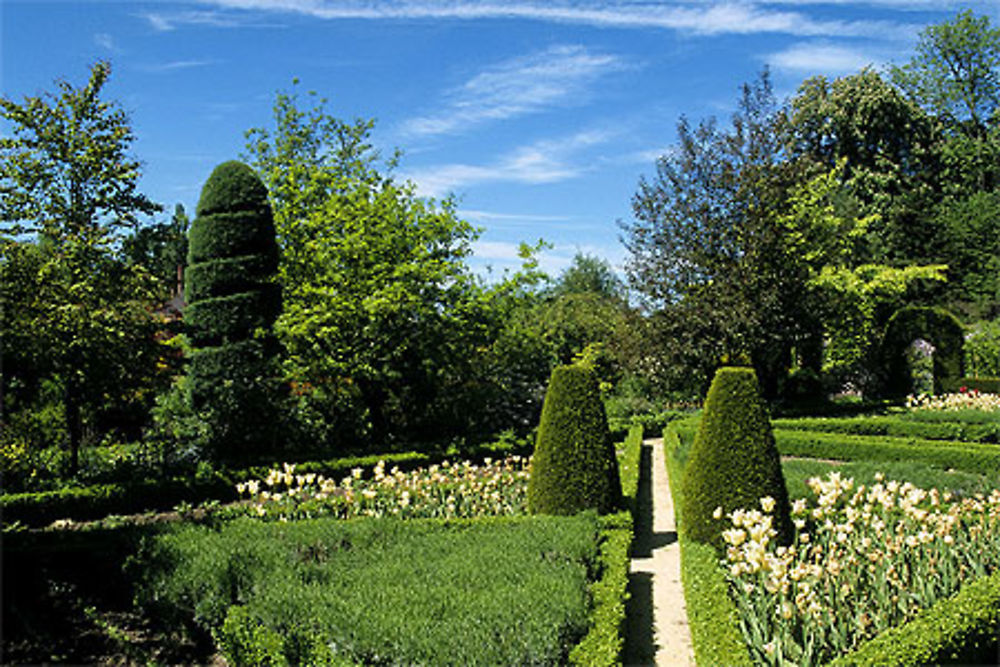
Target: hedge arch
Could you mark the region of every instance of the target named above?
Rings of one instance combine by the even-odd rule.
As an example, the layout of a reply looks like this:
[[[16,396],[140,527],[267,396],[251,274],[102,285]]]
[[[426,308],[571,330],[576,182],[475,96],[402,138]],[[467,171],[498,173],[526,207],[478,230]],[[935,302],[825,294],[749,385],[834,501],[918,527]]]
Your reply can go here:
[[[904,396],[910,392],[911,382],[906,356],[907,347],[916,339],[924,339],[934,345],[934,393],[941,392],[944,385],[963,376],[964,357],[963,352],[965,327],[952,313],[942,308],[932,307],[906,307],[897,311],[888,321],[881,348],[881,357],[885,374],[885,394],[893,397]]]

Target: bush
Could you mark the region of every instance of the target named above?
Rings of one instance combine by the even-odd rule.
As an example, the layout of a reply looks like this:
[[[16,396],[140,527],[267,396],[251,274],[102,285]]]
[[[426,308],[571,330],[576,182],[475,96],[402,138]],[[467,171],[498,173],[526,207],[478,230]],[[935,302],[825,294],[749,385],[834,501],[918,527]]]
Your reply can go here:
[[[187,293],[189,305],[184,314],[186,330],[193,345],[188,373],[191,406],[209,425],[206,447],[217,459],[230,461],[249,458],[269,450],[278,431],[278,388],[273,323],[281,309],[280,289],[275,282],[278,252],[272,215],[265,187],[250,167],[232,160],[217,166],[203,188],[196,218],[189,233],[189,266]]]
[[[962,377],[949,379],[942,382],[942,391],[946,393],[952,393],[970,390],[975,390],[984,393],[989,393],[1000,394],[1000,377]]]
[[[813,418],[791,419],[779,419],[772,422],[775,429],[840,433],[855,435],[886,436],[902,438],[918,438],[932,440],[946,440],[972,442],[1000,442],[1000,415],[997,415],[997,422],[983,424],[965,423],[961,419],[933,421],[921,421],[909,419],[902,416],[878,416],[838,419]]]
[[[624,442],[622,451],[619,460],[619,475],[621,480],[623,501],[625,506],[635,518],[637,510],[637,502],[641,463],[643,436],[644,430],[641,425],[634,425],[630,429]]]
[[[944,309],[927,307],[906,307],[900,309],[889,319],[881,346],[880,354],[886,377],[885,392],[890,396],[904,396],[912,392],[912,380],[906,352],[915,339],[926,339],[936,348],[933,357],[934,391],[940,393],[943,385],[951,379],[963,376],[963,351],[964,327],[953,314]]]
[[[992,378],[1000,383],[1000,327],[1000,319],[982,322],[973,327],[971,332],[966,336],[964,348],[966,373],[973,378]]]
[[[533,513],[550,514],[573,514],[586,509],[596,509],[601,513],[608,513],[621,506],[621,486],[617,464],[596,376],[590,368],[582,365],[560,366],[553,370],[543,407],[533,461],[528,493],[529,510]]]
[[[780,541],[788,542],[792,535],[788,498],[778,453],[766,408],[759,390],[755,372],[750,368],[725,367],[718,370],[709,390],[699,429],[686,466],[682,484],[682,513],[685,532],[691,540],[722,548],[721,531],[725,524],[713,515],[720,506],[724,515],[739,509],[759,509],[761,498],[770,497],[776,502],[773,514]]]

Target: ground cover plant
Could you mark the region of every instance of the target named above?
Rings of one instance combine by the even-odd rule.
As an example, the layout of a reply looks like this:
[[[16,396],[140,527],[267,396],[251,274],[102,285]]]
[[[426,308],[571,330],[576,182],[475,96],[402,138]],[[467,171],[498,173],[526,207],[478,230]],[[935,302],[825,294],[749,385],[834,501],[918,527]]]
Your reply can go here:
[[[190,614],[196,622],[211,631],[228,656],[235,659],[262,652],[271,664],[294,664],[338,658],[365,663],[555,664],[564,661],[569,650],[588,630],[587,577],[596,560],[598,518],[591,514],[572,517],[526,517],[480,521],[405,521],[366,518],[344,522],[330,517],[286,523],[239,519],[217,529],[187,525],[157,540],[142,562],[149,579],[142,598],[155,607],[167,604],[169,612]]]

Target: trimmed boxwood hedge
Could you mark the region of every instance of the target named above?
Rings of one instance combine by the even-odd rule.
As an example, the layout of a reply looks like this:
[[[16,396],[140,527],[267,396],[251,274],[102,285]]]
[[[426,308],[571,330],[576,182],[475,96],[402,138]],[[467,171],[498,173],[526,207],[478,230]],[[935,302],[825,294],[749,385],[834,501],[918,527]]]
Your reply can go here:
[[[528,502],[531,513],[552,514],[572,514],[589,509],[597,509],[601,514],[621,508],[621,485],[618,468],[596,375],[589,366],[576,364],[554,368],[544,402],[528,488]]]
[[[760,499],[767,496],[774,498],[773,523],[780,542],[788,543],[793,535],[787,491],[765,403],[761,395],[754,369],[746,367],[723,367],[717,371],[708,393],[699,429],[688,459],[681,484],[683,513],[686,531],[690,539],[722,549],[721,533],[726,524],[712,516],[718,507],[726,514],[738,509],[760,509]]]
[[[187,299],[191,301],[226,296],[261,288],[260,276],[273,272],[276,268],[270,259],[259,255],[248,255],[216,260],[212,262],[195,264],[186,269]]]
[[[275,276],[278,254],[273,218],[265,186],[249,166],[232,160],[216,167],[203,188],[197,216],[189,232],[188,305],[183,318],[193,349],[187,374],[191,407],[202,413],[209,427],[205,445],[214,460],[245,461],[274,450],[281,440],[280,394],[273,323],[281,311],[280,289]],[[245,291],[220,295],[227,287],[220,278],[227,270],[240,267]]]
[[[739,617],[737,609],[728,592],[728,584],[719,563],[718,555],[714,547],[689,540],[686,533],[680,491],[683,468],[678,453],[680,442],[674,423],[664,431],[665,457],[677,523],[681,557],[681,574],[684,590],[687,615],[696,661],[698,665],[724,665],[736,667],[748,667],[753,664],[739,628]]]
[[[996,423],[976,424],[959,421],[945,421],[925,422],[894,416],[879,416],[838,419],[815,418],[783,419],[773,420],[773,426],[777,429],[894,437],[993,443],[1000,442],[1000,414]]]
[[[916,667],[924,665],[959,664],[996,664],[1000,626],[1000,572],[965,585],[955,596],[940,601],[931,607],[922,611],[908,623],[888,630],[860,646],[857,650],[830,663],[831,667]]]
[[[214,347],[233,342],[241,342],[250,338],[257,329],[269,330],[280,313],[281,305],[280,285],[272,284],[258,284],[256,289],[247,292],[197,301],[188,306],[185,312],[188,336],[192,344],[197,347]]]
[[[256,255],[261,256],[269,262],[276,262],[277,250],[273,243],[274,231],[273,222],[261,224],[257,222],[261,215],[258,211],[248,210],[228,213],[219,212],[203,217],[201,213],[191,224],[188,233],[189,243],[188,266],[218,258]]]
[[[949,393],[958,393],[964,388],[967,390],[974,390],[985,393],[1000,393],[1000,377],[962,377],[958,378],[947,378],[942,381],[942,391]]]

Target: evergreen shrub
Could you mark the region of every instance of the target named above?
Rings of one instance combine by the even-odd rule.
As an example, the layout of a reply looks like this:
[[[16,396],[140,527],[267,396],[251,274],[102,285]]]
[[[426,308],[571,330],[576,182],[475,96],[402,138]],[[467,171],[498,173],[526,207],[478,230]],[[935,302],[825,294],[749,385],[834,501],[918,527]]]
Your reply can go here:
[[[708,393],[700,425],[687,461],[682,482],[682,512],[683,530],[690,539],[722,549],[721,532],[727,523],[714,517],[715,510],[721,507],[724,514],[740,509],[761,509],[761,498],[770,496],[775,502],[772,513],[779,540],[784,543],[790,542],[792,534],[788,496],[767,409],[760,392],[754,370],[746,367],[723,367],[717,371]]]
[[[205,445],[216,459],[230,461],[242,459],[267,452],[277,433],[278,397],[273,324],[281,309],[280,289],[275,280],[278,256],[272,213],[263,183],[250,167],[237,161],[224,162],[213,171],[202,190],[196,218],[189,232],[187,296],[189,304],[183,316],[192,347],[188,375],[191,407],[205,414],[211,432]]]
[[[543,406],[534,455],[528,493],[529,510],[533,513],[566,515],[596,508],[601,514],[620,509],[622,499],[620,477],[596,375],[590,366],[576,364],[558,367],[553,370]]]
[[[905,396],[913,391],[911,375],[906,353],[913,341],[919,339],[929,341],[935,348],[933,356],[934,392],[939,393],[950,380],[964,376],[964,354],[963,350],[965,329],[959,320],[950,311],[934,307],[906,307],[898,310],[888,321],[880,352],[885,375],[885,391],[888,396]]]

